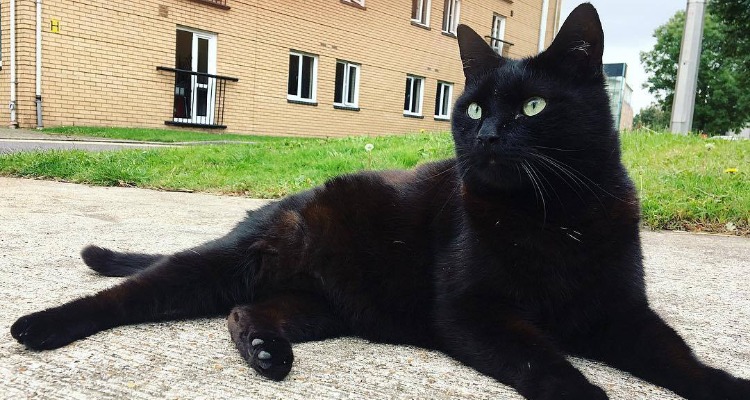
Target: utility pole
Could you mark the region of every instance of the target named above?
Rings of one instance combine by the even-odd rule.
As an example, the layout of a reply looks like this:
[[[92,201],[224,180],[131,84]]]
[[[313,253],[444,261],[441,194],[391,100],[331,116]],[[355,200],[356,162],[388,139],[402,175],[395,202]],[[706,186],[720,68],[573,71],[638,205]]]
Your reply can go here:
[[[678,69],[671,119],[671,132],[685,135],[691,130],[694,111],[697,86],[697,81],[703,33],[705,6],[706,0],[687,0],[686,21],[681,46]]]

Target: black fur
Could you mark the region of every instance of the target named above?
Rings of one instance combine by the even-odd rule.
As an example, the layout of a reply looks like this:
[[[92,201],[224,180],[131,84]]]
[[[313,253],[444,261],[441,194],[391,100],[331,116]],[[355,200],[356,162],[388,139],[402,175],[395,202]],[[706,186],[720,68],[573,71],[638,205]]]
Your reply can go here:
[[[463,25],[458,29],[459,43],[467,81],[465,91],[456,103],[452,120],[457,159],[423,165],[411,171],[366,172],[334,178],[320,187],[285,198],[250,215],[223,238],[168,256],[119,253],[88,246],[81,255],[91,268],[109,276],[133,275],[120,285],[57,307],[22,317],[11,327],[12,336],[31,349],[53,349],[117,325],[227,313],[230,334],[243,358],[260,374],[278,381],[286,376],[294,362],[291,343],[352,335],[386,343],[409,344],[440,350],[514,388],[529,399],[606,399],[605,392],[591,383],[564,358],[567,353],[605,362],[691,399],[750,399],[750,383],[700,363],[680,337],[649,308],[645,290],[639,234],[639,209],[635,191],[620,161],[618,134],[613,128],[601,67],[603,35],[595,9],[586,3],[573,12],[548,50],[536,57],[516,61],[497,57],[478,35]],[[532,96],[546,99],[546,107],[535,116],[524,115],[523,106]],[[481,118],[467,111],[474,103],[481,107]]]

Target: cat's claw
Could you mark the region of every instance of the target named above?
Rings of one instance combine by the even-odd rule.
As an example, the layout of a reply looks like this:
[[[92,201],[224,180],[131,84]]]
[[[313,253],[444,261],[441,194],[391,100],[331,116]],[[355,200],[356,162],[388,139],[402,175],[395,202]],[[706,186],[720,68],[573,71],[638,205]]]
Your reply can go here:
[[[238,347],[243,358],[261,375],[270,379],[278,381],[283,380],[288,374],[291,369],[293,361],[293,355],[291,345],[287,340],[279,336],[271,334],[264,334],[262,335],[248,335],[248,339],[241,341],[249,345]]]

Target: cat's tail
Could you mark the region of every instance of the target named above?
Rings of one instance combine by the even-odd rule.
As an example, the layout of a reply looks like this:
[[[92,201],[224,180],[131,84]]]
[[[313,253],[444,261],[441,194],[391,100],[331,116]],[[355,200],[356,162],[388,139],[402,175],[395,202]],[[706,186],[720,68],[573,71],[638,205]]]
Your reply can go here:
[[[123,277],[132,275],[144,269],[164,257],[163,255],[115,252],[111,250],[96,246],[91,245],[84,248],[81,252],[81,256],[84,262],[93,270],[105,276],[114,277]]]

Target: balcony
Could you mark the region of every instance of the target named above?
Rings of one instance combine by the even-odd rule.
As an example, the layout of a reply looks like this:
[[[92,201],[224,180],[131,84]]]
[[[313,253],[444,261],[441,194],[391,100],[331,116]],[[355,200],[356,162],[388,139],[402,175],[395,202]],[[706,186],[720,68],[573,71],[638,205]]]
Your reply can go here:
[[[219,9],[229,10],[230,8],[227,4],[227,0],[189,0],[191,1],[214,7],[221,8]]]
[[[172,119],[165,121],[166,125],[190,127],[197,127],[207,129],[227,129],[223,122],[227,82],[238,82],[238,78],[215,75],[187,70],[159,66],[155,68],[159,71],[171,72],[175,74],[174,82]]]
[[[491,36],[485,36],[486,39],[489,39],[489,43],[495,52],[503,57],[508,57],[510,47],[514,45],[513,43]]]

